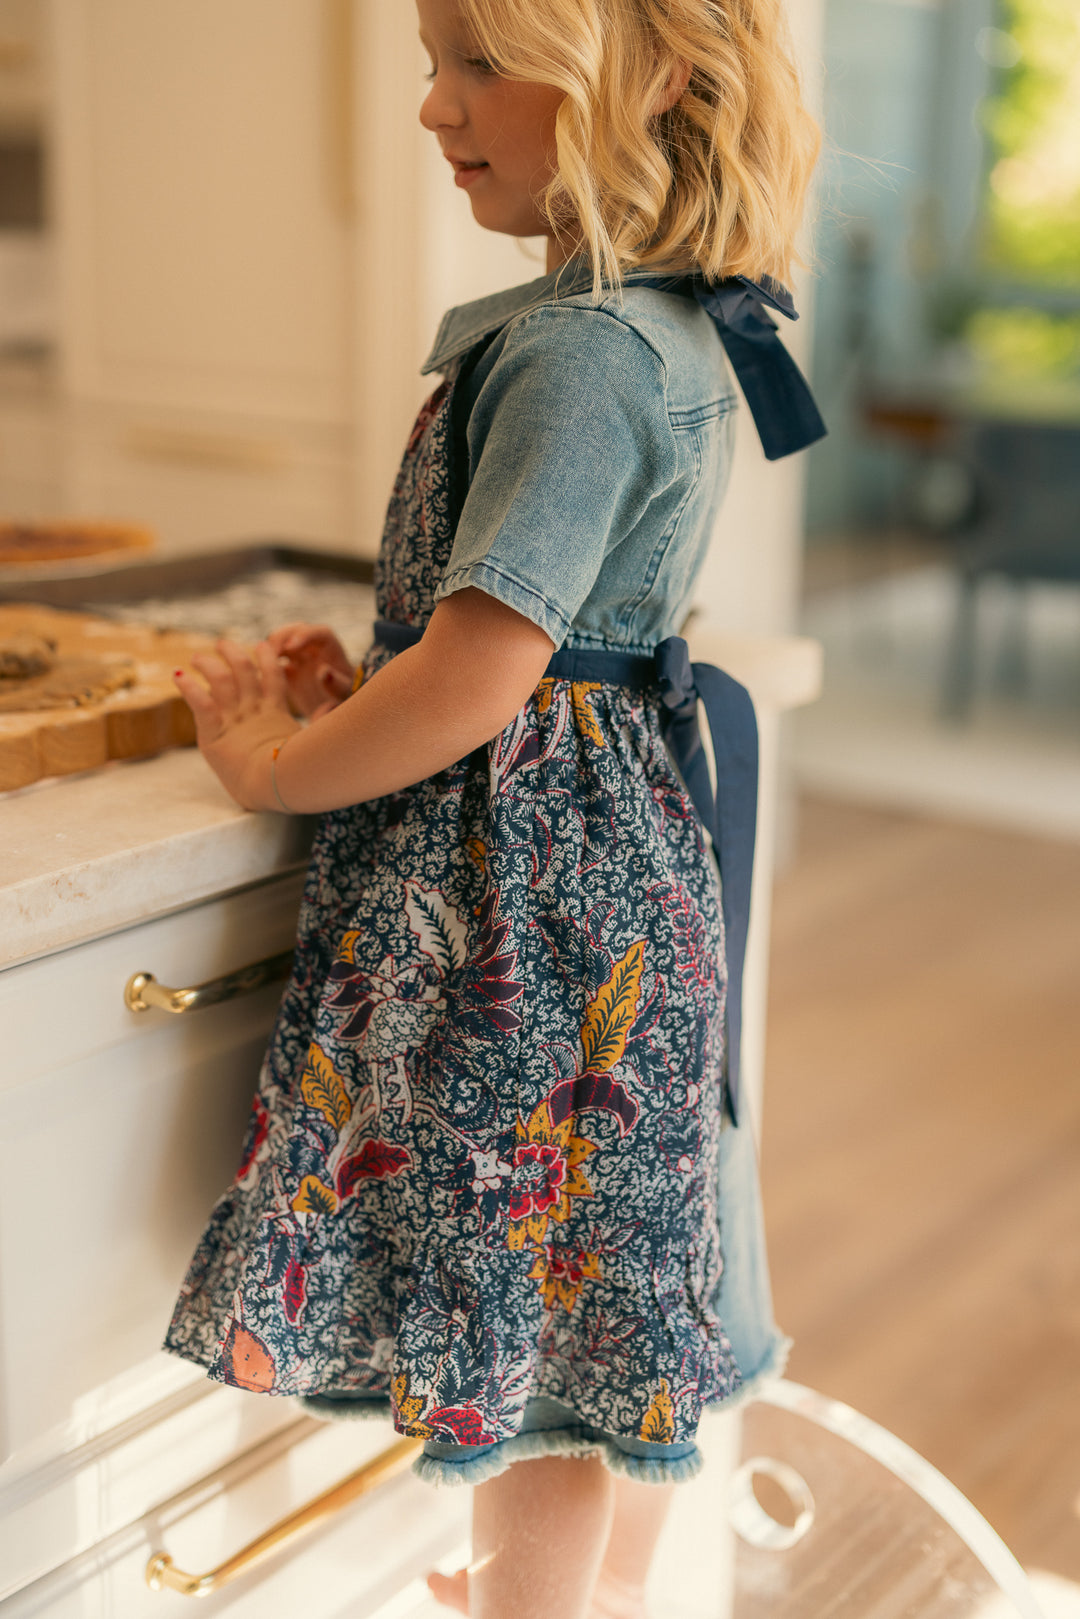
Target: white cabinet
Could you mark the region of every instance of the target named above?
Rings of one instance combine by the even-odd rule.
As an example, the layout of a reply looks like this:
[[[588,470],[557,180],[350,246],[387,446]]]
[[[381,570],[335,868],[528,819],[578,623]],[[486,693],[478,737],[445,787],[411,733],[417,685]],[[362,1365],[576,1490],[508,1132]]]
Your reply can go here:
[[[68,408],[64,433],[64,504],[69,508],[144,524],[154,530],[161,555],[252,540],[279,540],[340,548],[351,534],[350,430],[344,425],[306,433],[287,422],[264,418],[232,418],[162,407],[75,400]]]
[[[56,405],[35,391],[12,395],[0,403],[0,516],[23,518],[44,516],[55,510],[61,475],[61,433]]]
[[[158,1348],[184,1271],[214,1200],[234,1174],[252,1092],[281,984],[185,1016],[127,1011],[122,990],[133,972],[148,971],[171,986],[201,982],[292,947],[302,878],[294,873],[0,972],[0,1451],[0,1610],[12,1619],[135,1619],[171,1611],[177,1597],[148,1589],[143,1576],[151,1553],[169,1551],[182,1568],[209,1569],[394,1440],[389,1422],[326,1425],[308,1418],[289,1400],[264,1400],[218,1385]],[[259,1569],[210,1599],[203,1611],[236,1616],[305,1613],[312,1619],[353,1612],[359,1597],[397,1590],[465,1537],[468,1492],[444,1492],[440,1501],[407,1474],[349,1512],[316,1541]]]
[[[349,305],[350,207],[344,190],[348,132],[342,44],[334,25],[343,8],[298,0],[64,0],[55,17],[55,120],[59,198],[66,215],[63,276],[69,308],[65,363],[71,389],[79,395],[321,425],[340,424],[349,414],[349,357],[344,343]]]
[[[177,1598],[148,1590],[142,1575],[151,1552],[170,1549],[182,1565],[211,1566],[393,1439],[388,1424],[326,1426],[303,1416],[291,1400],[261,1400],[211,1384],[198,1370],[158,1351],[177,1289],[213,1201],[231,1179],[281,983],[190,1015],[134,1014],[123,1004],[124,983],[139,970],[175,986],[204,981],[291,947],[303,878],[294,873],[0,972],[0,1451],[0,1605],[6,1615],[48,1614],[51,1619],[159,1614]],[[432,1514],[424,1488],[406,1477],[366,1513],[374,1526],[364,1557],[357,1555],[355,1525],[343,1524],[320,1549],[319,1595],[304,1611],[329,1616],[381,1576],[395,1586],[464,1533],[464,1500]],[[300,1601],[303,1554],[214,1598],[217,1613],[293,1612]],[[387,1532],[396,1516],[411,1527],[407,1539]]]
[[[184,1610],[176,1593],[148,1588],[145,1574],[151,1557],[165,1553],[186,1573],[206,1574],[396,1441],[388,1422],[323,1423],[305,1416],[291,1400],[259,1400],[240,1391],[212,1385],[189,1367],[161,1356],[100,1393],[85,1418],[80,1441],[40,1448],[32,1467],[0,1469],[0,1614],[7,1619],[154,1619]],[[349,1619],[374,1611],[449,1553],[464,1557],[468,1527],[468,1490],[433,1491],[406,1472],[333,1518],[321,1533],[293,1545],[200,1602],[200,1612],[238,1619]]]
[[[202,982],[292,946],[301,878],[284,878],[0,972],[0,1025],[4,1029],[0,1098],[0,1454],[16,1453],[68,1418],[82,1397],[157,1351],[184,1271],[213,1201],[232,1178],[280,984],[191,1015],[132,1014],[122,1002],[125,981],[141,970],[175,986]]]
[[[259,535],[283,535],[320,543],[344,543],[351,535],[355,230],[349,174],[351,162],[349,0],[72,0],[52,0],[50,134],[61,304],[61,390],[69,448],[61,499],[68,509],[128,517],[156,526],[166,550]]]
[[[431,386],[418,371],[446,306],[541,273],[517,243],[480,231],[419,119],[424,62],[411,5],[337,0],[39,0],[51,19],[46,113],[60,297],[60,385],[56,408],[65,448],[55,483],[57,507],[149,523],[167,552],[259,536],[281,536],[375,553],[394,475],[415,409]],[[0,508],[33,509],[17,499],[0,465]]]

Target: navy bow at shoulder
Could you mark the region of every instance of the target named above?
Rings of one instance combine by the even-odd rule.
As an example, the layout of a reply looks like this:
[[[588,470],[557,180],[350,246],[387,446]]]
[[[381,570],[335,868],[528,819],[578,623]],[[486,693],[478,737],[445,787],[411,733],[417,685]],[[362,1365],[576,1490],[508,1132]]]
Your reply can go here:
[[[790,292],[778,282],[767,277],[758,282],[742,275],[708,283],[701,275],[669,276],[636,279],[634,283],[694,297],[713,319],[755,422],[766,458],[776,460],[810,445],[826,435],[827,430],[805,377],[779,338],[777,324],[768,311],[773,310],[791,320],[799,319]]]

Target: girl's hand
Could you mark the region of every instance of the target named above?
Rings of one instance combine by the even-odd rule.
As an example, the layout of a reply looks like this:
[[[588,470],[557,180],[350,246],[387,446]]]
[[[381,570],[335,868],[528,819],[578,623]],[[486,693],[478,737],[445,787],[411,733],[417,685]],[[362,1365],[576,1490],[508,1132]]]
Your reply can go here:
[[[186,671],[176,671],[174,681],[194,714],[199,748],[231,796],[245,809],[280,809],[271,786],[272,749],[300,729],[288,706],[284,671],[267,642],[260,643],[252,653],[228,640],[220,640],[214,652],[193,655],[191,663],[203,680]]]
[[[266,640],[277,659],[282,661],[289,701],[294,712],[316,719],[334,708],[351,694],[354,670],[338,638],[327,626],[293,623],[273,631]]]

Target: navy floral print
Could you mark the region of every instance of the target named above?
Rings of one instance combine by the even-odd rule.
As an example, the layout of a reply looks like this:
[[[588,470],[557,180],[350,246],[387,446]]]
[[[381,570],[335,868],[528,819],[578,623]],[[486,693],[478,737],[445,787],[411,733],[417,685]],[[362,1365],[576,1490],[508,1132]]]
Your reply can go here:
[[[264,1393],[387,1401],[400,1432],[460,1444],[490,1443],[517,1433],[527,1399],[549,1395],[601,1431],[667,1444],[692,1440],[702,1408],[737,1391],[741,1374],[715,1305],[725,1265],[717,1189],[723,1115],[723,930],[713,860],[661,738],[658,693],[548,678],[493,743],[406,792],[325,815],[316,839],[300,917],[295,963],[265,1060],[236,1179],[216,1205],[176,1305],[166,1344],[222,1381]],[[420,413],[391,502],[376,581],[380,616],[422,627],[453,542],[452,386],[444,383]],[[390,654],[379,646],[364,661],[369,680]]]

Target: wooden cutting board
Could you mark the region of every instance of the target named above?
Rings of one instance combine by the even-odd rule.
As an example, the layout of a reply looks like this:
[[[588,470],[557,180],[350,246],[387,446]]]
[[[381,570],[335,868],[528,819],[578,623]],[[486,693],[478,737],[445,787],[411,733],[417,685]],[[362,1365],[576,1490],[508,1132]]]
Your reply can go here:
[[[46,777],[80,772],[111,761],[142,757],[195,742],[194,722],[171,677],[174,669],[185,666],[193,653],[213,647],[213,637],[115,623],[103,618],[30,605],[0,604],[0,637],[24,632],[56,642],[58,656],[101,659],[127,658],[135,663],[136,683],[87,706],[29,712],[0,712],[0,792],[22,787]]]

